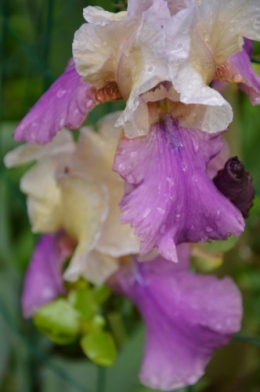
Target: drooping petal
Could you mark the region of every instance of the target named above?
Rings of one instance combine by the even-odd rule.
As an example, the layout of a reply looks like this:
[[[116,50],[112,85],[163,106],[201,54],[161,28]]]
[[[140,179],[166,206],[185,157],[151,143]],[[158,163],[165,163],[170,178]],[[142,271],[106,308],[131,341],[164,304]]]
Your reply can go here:
[[[116,274],[111,285],[114,290],[129,297],[137,306],[146,324],[147,333],[143,361],[140,374],[141,382],[152,388],[168,391],[195,383],[204,373],[205,367],[214,351],[219,347],[228,343],[232,334],[239,330],[242,314],[241,296],[237,288],[230,278],[219,280],[212,276],[195,275],[187,270],[174,271],[175,265],[159,257],[147,263],[136,264],[129,269],[123,269]]]
[[[167,116],[163,121],[152,127],[147,136],[133,139],[123,138],[120,143],[115,160],[114,170],[118,172],[126,181],[125,195],[121,202],[121,223],[130,223],[135,229],[135,233],[141,241],[141,253],[148,253],[156,246],[160,254],[167,259],[177,261],[175,244],[186,242],[198,242],[213,239],[226,239],[230,233],[238,236],[244,228],[244,221],[239,210],[217,190],[207,173],[207,164],[220,150],[222,143],[219,136],[211,137],[203,132],[181,128],[175,120]]]
[[[24,317],[31,317],[39,307],[53,300],[59,295],[64,293],[65,291],[62,278],[62,265],[67,255],[63,253],[59,246],[59,236],[62,235],[58,233],[53,235],[43,235],[37,244],[34,252],[26,274],[24,284],[22,296],[22,308]]]
[[[95,93],[93,87],[88,83],[82,81],[75,69],[74,63],[71,59],[65,71],[54,83],[33,107],[20,123],[13,134],[16,141],[26,141],[29,143],[34,143],[45,144],[52,140],[55,134],[64,127],[71,129],[76,129],[82,124],[90,110],[95,106]]]

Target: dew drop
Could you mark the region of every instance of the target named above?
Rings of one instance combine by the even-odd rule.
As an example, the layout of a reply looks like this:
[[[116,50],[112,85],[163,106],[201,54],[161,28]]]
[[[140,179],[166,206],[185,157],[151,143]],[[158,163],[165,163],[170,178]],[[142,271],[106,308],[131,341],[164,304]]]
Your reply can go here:
[[[154,67],[152,65],[148,65],[146,69],[147,69],[147,72],[152,73],[154,71]]]
[[[56,98],[61,98],[66,94],[67,90],[60,88],[57,92],[56,96],[58,97]]]
[[[143,218],[145,218],[150,214],[151,210],[149,207],[148,209],[146,209],[143,215]]]

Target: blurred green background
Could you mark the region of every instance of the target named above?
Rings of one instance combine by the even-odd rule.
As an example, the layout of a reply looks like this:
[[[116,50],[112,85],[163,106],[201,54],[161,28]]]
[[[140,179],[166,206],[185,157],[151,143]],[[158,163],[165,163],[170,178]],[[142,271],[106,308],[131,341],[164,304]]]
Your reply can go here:
[[[108,309],[108,319],[112,330],[117,331],[123,338],[115,368],[105,369],[94,365],[85,358],[78,347],[59,348],[36,331],[31,322],[21,318],[20,299],[23,277],[37,237],[31,233],[26,211],[25,197],[19,192],[19,180],[25,168],[6,170],[1,161],[6,152],[17,144],[11,139],[14,127],[39,97],[62,71],[71,55],[71,46],[74,32],[83,22],[82,11],[90,2],[83,0],[1,0],[0,39],[0,153],[1,157],[0,170],[0,392],[71,392],[75,391],[96,392],[148,392],[149,390],[139,384],[137,376],[141,361],[144,338],[144,329],[131,305],[128,301],[114,298],[115,305]],[[187,388],[181,391],[206,392],[260,392],[260,386],[260,154],[260,108],[251,106],[247,97],[238,91],[234,85],[226,91],[226,97],[232,104],[235,114],[234,121],[227,136],[232,154],[238,154],[254,178],[256,193],[255,203],[247,223],[247,228],[234,249],[226,253],[224,265],[215,272],[220,276],[228,274],[233,277],[243,292],[245,313],[242,331],[229,346],[219,350],[208,367],[206,375],[196,386]],[[114,104],[102,105],[91,114],[87,122],[94,123],[100,116],[115,108]],[[92,5],[98,5],[112,11],[120,10],[120,3],[104,1],[90,1]],[[260,46],[255,45],[255,58],[260,52]]]

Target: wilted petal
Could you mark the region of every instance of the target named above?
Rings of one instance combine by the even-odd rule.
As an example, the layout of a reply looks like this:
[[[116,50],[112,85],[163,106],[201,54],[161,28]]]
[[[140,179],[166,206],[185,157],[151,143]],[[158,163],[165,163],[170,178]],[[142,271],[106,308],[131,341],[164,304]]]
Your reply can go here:
[[[141,253],[149,253],[154,247],[158,247],[160,253],[167,259],[177,261],[175,244],[186,242],[193,242],[206,241],[210,239],[226,239],[230,233],[238,236],[244,228],[244,221],[240,212],[216,188],[207,174],[207,164],[220,150],[222,143],[219,135],[213,138],[203,132],[181,128],[171,117],[166,117],[162,122],[152,127],[147,136],[133,139],[122,138],[117,153],[114,168],[126,181],[126,191],[121,203],[121,223],[130,223],[135,229],[135,233],[141,241]]]
[[[59,238],[60,234],[53,235],[44,235],[37,244],[27,271],[25,278],[22,296],[22,308],[24,317],[31,317],[39,307],[55,299],[58,295],[63,294],[65,290],[63,285],[62,274],[62,265],[65,260],[66,256],[59,247]]]
[[[71,129],[77,129],[83,122],[89,112],[95,105],[94,90],[90,84],[82,81],[75,69],[74,63],[71,59],[65,71],[54,83],[33,107],[20,123],[16,129],[14,135],[15,140],[20,141],[26,141],[29,143],[36,143],[43,144],[47,143],[53,138],[56,133],[64,127]]]
[[[239,331],[242,314],[241,296],[235,284],[228,278],[219,281],[216,277],[195,275],[187,271],[174,271],[174,264],[158,258],[150,262],[135,264],[135,268],[123,270],[115,275],[112,287],[117,291],[129,297],[137,306],[146,324],[147,334],[143,361],[140,376],[141,382],[152,388],[168,391],[195,383],[204,373],[204,369],[215,349],[228,343],[232,334]]]

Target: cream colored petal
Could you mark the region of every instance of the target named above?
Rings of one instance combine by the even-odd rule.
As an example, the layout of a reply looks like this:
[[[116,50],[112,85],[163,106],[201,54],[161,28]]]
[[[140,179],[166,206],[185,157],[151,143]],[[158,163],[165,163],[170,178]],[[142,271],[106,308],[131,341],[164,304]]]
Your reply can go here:
[[[32,228],[32,232],[37,233],[54,233],[61,229],[61,216],[62,214],[60,210],[60,205],[57,203],[51,203],[47,200],[34,198],[30,196],[27,199],[27,205],[28,213],[30,221]]]
[[[54,178],[54,174],[56,169],[56,160],[49,158],[51,159],[46,159],[38,163],[27,172],[22,178],[20,184],[20,188],[28,197],[27,206],[28,204],[28,213],[32,226],[33,232],[48,232],[46,233],[54,232],[61,228],[62,224],[61,217],[62,217],[61,204],[61,197],[60,190],[58,187]]]
[[[121,112],[116,112],[107,115],[100,120],[97,124],[97,128],[98,132],[94,132],[91,127],[86,127],[82,128],[77,148],[76,154],[82,161],[83,159],[88,167],[88,172],[94,172],[106,175],[110,173],[113,174],[112,169],[114,158],[120,135],[122,131],[121,129],[115,128],[115,123]],[[94,161],[96,165],[92,165]],[[99,174],[97,178],[100,178]]]
[[[230,105],[225,100],[223,106],[212,106],[205,104],[186,104],[180,103],[171,105],[171,112],[173,117],[178,119],[181,126],[191,129],[198,129],[210,133],[214,133],[225,130],[229,124],[232,120],[232,109]]]
[[[121,51],[124,50],[124,46],[127,45],[129,38],[135,31],[139,22],[135,20],[134,21],[122,22],[111,22],[105,25],[83,24],[75,34],[73,44],[73,55],[78,73],[83,77],[83,79],[95,85],[96,88],[101,88],[105,86],[107,82],[115,81],[115,76],[118,58]]]
[[[258,0],[252,0],[248,1],[240,0],[197,0],[197,6],[194,15],[193,27],[191,29],[190,34],[192,42],[190,60],[194,67],[202,76],[205,83],[208,84],[212,81],[217,66],[224,64],[233,54],[242,50],[243,42],[243,36],[255,40],[260,40],[260,4]]]
[[[53,138],[52,142],[47,144],[43,146],[35,144],[31,145],[27,144],[22,145],[9,152],[4,158],[4,162],[7,167],[12,167],[16,166],[32,161],[41,159],[45,157],[52,156],[59,154],[70,153],[75,149],[75,144],[72,137],[71,132],[66,130],[62,130]]]
[[[104,25],[110,22],[115,21],[120,21],[126,17],[126,11],[123,11],[115,13],[110,12],[106,11],[102,8],[97,6],[87,6],[83,11],[83,15],[86,21],[90,23]]]
[[[96,251],[92,251],[88,256],[80,272],[80,276],[81,276],[92,283],[96,285],[100,285],[104,283],[114,272],[116,272],[119,267],[118,260],[114,258]]]
[[[243,41],[242,37],[246,37],[255,40],[260,40],[260,4],[259,0],[201,0],[197,0],[197,30],[206,46],[208,46],[213,54],[216,64],[222,64],[233,54],[241,50],[242,49]]]
[[[111,182],[109,185],[110,192],[109,207],[109,212],[103,228],[102,233],[95,247],[95,249],[105,254],[109,255],[113,257],[118,257],[123,256],[129,254],[135,254],[139,253],[139,249],[140,243],[137,237],[134,235],[133,230],[128,224],[120,224],[119,220],[120,214],[119,203],[124,193],[123,182],[120,177],[117,181]]]
[[[140,25],[132,42],[128,49],[122,54],[116,76],[116,80],[123,97],[127,97],[129,93],[129,74],[132,84],[130,93],[125,110],[117,121],[116,125],[124,128],[125,132],[128,137],[133,137],[147,134],[149,127],[149,117],[146,103],[141,96],[157,86],[159,83],[170,80],[167,61],[168,54],[164,42],[165,36],[164,31],[161,26],[169,20],[171,16],[166,2],[156,1],[142,16],[142,24]]]
[[[58,179],[58,184],[62,194],[61,201],[63,213],[62,220],[64,229],[72,238],[76,240],[78,244],[75,251],[69,266],[65,274],[65,279],[73,281],[77,279],[83,266],[87,259],[89,252],[93,249],[101,234],[103,224],[108,212],[107,203],[107,192],[105,188],[97,183],[94,183],[85,178],[73,177],[69,176]]]

